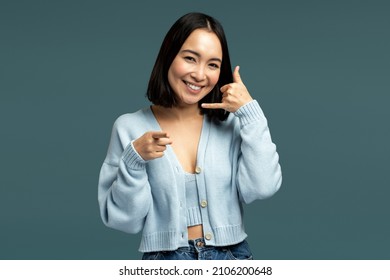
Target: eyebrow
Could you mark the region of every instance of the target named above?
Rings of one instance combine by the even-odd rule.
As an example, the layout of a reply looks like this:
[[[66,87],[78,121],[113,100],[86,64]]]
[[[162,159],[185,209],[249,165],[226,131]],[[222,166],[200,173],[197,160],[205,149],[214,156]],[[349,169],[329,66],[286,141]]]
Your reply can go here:
[[[202,57],[201,56],[198,52],[188,49],[184,49],[186,50],[182,50],[181,52],[187,52],[191,53],[196,56],[198,57]],[[222,60],[219,58],[212,58],[209,60],[216,61],[220,61],[218,62],[222,63]]]

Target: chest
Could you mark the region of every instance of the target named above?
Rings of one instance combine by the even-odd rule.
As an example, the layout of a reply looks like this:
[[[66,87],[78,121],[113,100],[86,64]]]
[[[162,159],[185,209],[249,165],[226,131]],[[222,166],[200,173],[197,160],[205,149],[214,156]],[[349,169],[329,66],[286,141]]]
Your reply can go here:
[[[167,132],[173,142],[171,145],[177,159],[180,163],[182,167],[186,172],[193,173],[195,172],[197,157],[199,143],[202,131],[202,126],[203,122],[202,119],[198,119],[189,122],[183,123],[173,123],[161,121],[160,124],[162,130]]]

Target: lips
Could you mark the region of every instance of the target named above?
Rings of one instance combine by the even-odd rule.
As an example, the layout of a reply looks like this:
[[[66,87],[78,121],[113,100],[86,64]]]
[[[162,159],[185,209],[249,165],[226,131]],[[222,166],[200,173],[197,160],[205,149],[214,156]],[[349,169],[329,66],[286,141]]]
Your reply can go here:
[[[182,81],[187,85],[187,87],[194,91],[198,91],[202,89],[203,86],[192,84],[194,83],[190,83],[186,81]]]

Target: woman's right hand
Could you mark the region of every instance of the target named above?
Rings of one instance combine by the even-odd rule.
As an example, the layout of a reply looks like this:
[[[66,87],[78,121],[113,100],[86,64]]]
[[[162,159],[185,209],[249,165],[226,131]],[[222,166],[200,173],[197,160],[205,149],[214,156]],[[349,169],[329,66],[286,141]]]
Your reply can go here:
[[[133,146],[137,152],[145,161],[154,159],[159,158],[163,156],[166,149],[166,145],[172,144],[172,140],[169,137],[168,133],[161,131],[149,131],[133,142]]]

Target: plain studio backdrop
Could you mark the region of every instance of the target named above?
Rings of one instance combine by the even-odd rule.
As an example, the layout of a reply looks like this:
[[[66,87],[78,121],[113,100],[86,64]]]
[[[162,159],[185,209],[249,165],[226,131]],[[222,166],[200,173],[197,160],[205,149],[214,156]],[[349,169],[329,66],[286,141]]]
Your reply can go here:
[[[258,100],[268,119],[273,139],[277,145],[283,174],[283,186],[274,197],[245,206],[246,228],[255,259],[390,259],[390,182],[389,178],[390,62],[390,5],[388,1],[141,1],[2,1],[0,5],[0,156],[0,259],[139,259],[142,255],[137,251],[141,235],[130,235],[105,227],[100,219],[97,200],[98,175],[107,150],[112,125],[117,116],[150,105],[145,96],[147,83],[163,37],[176,19],[188,12],[197,11],[209,14],[220,20],[226,31],[233,65],[240,65],[242,78],[253,97]]]

